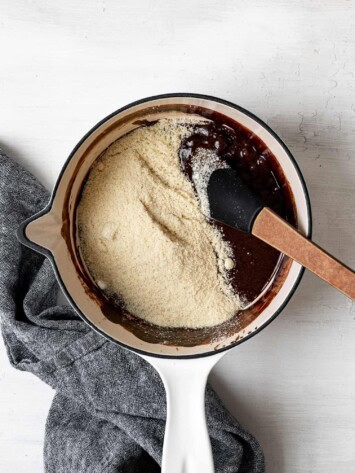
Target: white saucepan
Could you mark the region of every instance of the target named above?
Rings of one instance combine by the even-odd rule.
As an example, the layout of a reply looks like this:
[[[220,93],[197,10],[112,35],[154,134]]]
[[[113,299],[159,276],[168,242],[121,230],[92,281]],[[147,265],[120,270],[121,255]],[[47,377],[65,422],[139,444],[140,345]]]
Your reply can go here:
[[[277,159],[293,193],[298,229],[309,238],[311,231],[311,214],[308,193],[300,171],[294,159],[284,144],[267,125],[246,110],[220,99],[197,94],[170,94],[147,98],[129,105],[117,111],[97,124],[77,145],[64,165],[48,205],[45,209],[22,224],[18,233],[21,242],[47,256],[51,261],[62,289],[78,314],[94,329],[114,342],[137,353],[155,367],[163,380],[167,396],[167,419],[162,464],[162,473],[214,473],[213,461],[205,416],[204,400],[206,381],[212,368],[228,350],[247,340],[261,330],[281,312],[295,291],[303,273],[303,268],[295,262],[285,259],[268,293],[245,318],[243,324],[230,324],[224,331],[219,330],[218,337],[210,330],[166,332],[157,334],[152,327],[127,318],[117,310],[108,307],[86,273],[77,250],[75,213],[82,186],[93,162],[113,142],[145,121],[170,116],[196,112],[200,109],[207,111],[216,111],[238,122],[261,138]]]

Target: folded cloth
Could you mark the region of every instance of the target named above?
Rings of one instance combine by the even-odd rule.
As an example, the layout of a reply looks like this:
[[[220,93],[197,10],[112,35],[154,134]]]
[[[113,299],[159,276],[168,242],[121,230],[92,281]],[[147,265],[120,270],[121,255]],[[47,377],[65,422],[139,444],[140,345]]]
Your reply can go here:
[[[46,425],[44,455],[45,471],[51,473],[134,473],[154,473],[160,470],[166,411],[164,388],[155,370],[138,356],[107,340],[92,330],[79,318],[71,307],[55,305],[58,287],[49,260],[17,243],[15,234],[20,222],[42,209],[48,201],[49,194],[34,177],[0,151],[0,311],[1,329],[11,364],[18,369],[32,372],[56,391]],[[209,386],[206,397],[207,416],[217,473],[251,472],[258,473],[264,472],[263,453],[258,443],[224,408]]]

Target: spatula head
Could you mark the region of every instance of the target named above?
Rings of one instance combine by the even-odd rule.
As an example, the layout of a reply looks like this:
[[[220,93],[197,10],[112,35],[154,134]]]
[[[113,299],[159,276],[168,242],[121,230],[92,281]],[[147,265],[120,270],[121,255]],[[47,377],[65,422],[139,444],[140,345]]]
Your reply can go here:
[[[217,169],[211,175],[207,188],[207,193],[209,201],[210,213],[210,217],[227,225],[249,233],[251,232],[254,220],[264,206],[262,202],[240,177],[237,171],[229,168],[224,169]]]

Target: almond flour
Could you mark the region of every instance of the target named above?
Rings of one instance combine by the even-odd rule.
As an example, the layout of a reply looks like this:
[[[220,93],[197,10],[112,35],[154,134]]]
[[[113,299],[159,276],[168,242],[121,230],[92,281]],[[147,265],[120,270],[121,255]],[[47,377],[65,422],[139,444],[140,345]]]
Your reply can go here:
[[[228,276],[228,270],[234,267],[232,251],[219,231],[205,219],[204,213],[207,203],[196,198],[192,185],[180,169],[178,154],[181,139],[189,135],[189,123],[182,124],[173,119],[164,119],[149,127],[140,127],[112,144],[94,164],[91,170],[78,207],[79,242],[82,256],[96,284],[110,296],[119,296],[128,311],[157,326],[196,328],[214,326],[231,318],[241,307],[240,297],[232,291]],[[205,165],[201,170],[201,180],[208,171]],[[214,163],[213,157],[209,156],[209,160]]]

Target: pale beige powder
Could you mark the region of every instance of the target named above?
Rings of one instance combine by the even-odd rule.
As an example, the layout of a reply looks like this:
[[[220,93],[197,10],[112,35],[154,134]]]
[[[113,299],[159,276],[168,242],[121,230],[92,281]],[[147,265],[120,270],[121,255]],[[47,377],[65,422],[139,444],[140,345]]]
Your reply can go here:
[[[197,328],[217,325],[231,318],[240,308],[240,299],[233,291],[228,280],[228,271],[234,264],[231,251],[218,230],[206,221],[195,195],[191,184],[180,169],[178,154],[181,138],[189,134],[189,127],[171,119],[160,121],[151,127],[141,127],[117,141],[97,160],[91,171],[78,207],[78,220],[81,252],[90,272],[100,288],[111,294],[119,295],[130,312],[151,323],[166,327],[180,327]]]

